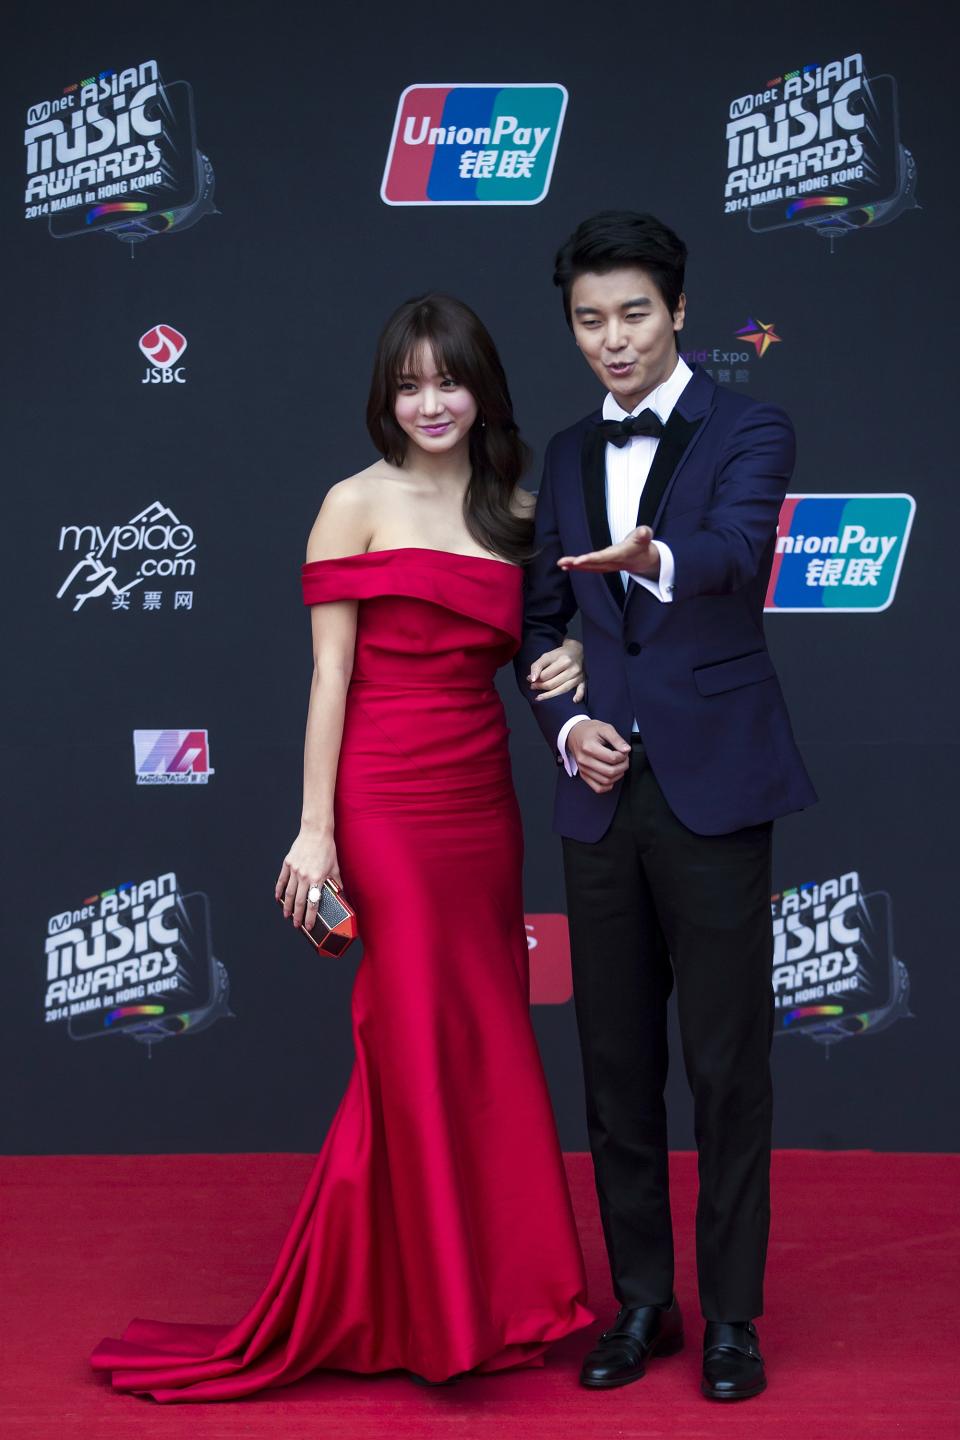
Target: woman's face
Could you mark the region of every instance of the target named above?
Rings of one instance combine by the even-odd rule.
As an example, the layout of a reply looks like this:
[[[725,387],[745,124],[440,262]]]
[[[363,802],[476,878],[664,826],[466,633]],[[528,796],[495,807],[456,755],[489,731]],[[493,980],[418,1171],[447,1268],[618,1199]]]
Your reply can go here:
[[[398,378],[394,409],[395,418],[407,436],[426,453],[439,455],[450,452],[465,443],[478,414],[477,404],[471,392],[458,383],[455,378],[438,369],[431,346],[425,342],[408,362],[408,368]]]

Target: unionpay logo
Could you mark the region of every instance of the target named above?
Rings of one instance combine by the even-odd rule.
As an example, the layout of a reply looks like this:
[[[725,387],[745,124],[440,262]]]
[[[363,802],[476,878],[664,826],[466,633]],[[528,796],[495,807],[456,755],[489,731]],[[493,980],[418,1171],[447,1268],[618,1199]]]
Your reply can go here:
[[[138,342],[141,351],[153,367],[145,372],[142,383],[186,383],[185,369],[177,363],[185,351],[188,343],[186,337],[174,327],[167,324],[160,324],[154,326],[141,336]]]
[[[208,733],[205,729],[184,730],[168,729],[164,730],[133,730],[137,785],[176,784],[205,784],[214,772],[210,765]]]
[[[533,84],[409,85],[400,98],[381,188],[381,198],[389,205],[538,204],[548,192],[568,97],[564,85],[539,83]]]
[[[914,498],[907,494],[811,495],[787,495],[780,513],[776,550],[765,602],[766,611],[837,612],[883,611],[893,602],[916,509]]]

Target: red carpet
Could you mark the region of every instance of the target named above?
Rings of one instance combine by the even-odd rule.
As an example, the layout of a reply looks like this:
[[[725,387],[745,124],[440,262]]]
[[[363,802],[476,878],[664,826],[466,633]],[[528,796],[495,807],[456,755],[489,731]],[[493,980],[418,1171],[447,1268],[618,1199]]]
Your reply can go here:
[[[237,1403],[165,1407],[114,1394],[86,1366],[88,1350],[105,1334],[119,1334],[131,1316],[228,1323],[240,1317],[265,1280],[313,1158],[285,1155],[6,1158],[0,1161],[4,1192],[3,1434],[40,1440],[205,1437],[309,1437],[479,1440],[710,1439],[920,1440],[960,1435],[957,1285],[960,1233],[956,1200],[959,1157],[782,1151],[774,1159],[774,1223],[768,1273],[768,1316],[760,1324],[771,1384],[766,1395],[739,1405],[710,1404],[698,1392],[700,1331],[692,1258],[695,1162],[688,1153],[674,1156],[674,1210],[679,1252],[678,1288],[688,1321],[688,1347],[682,1355],[654,1363],[643,1382],[599,1395],[577,1387],[576,1370],[586,1337],[575,1336],[554,1351],[546,1368],[425,1391],[401,1376],[367,1380],[326,1374]],[[592,1304],[605,1321],[612,1313],[588,1159],[575,1154],[567,1160],[588,1266]]]

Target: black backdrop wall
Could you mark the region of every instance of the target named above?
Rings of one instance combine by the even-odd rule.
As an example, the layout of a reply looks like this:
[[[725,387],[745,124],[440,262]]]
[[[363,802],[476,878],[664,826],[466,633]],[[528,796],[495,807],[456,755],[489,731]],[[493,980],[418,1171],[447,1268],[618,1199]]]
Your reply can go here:
[[[954,1146],[956,986],[948,841],[958,803],[951,626],[956,525],[944,291],[957,215],[947,182],[955,139],[941,100],[953,90],[940,5],[686,6],[656,15],[566,5],[415,12],[378,1],[336,13],[307,4],[134,7],[21,7],[10,45],[2,127],[8,479],[5,613],[9,716],[5,763],[13,820],[5,862],[5,1149],[18,1152],[317,1149],[351,1065],[348,1008],[353,963],[319,965],[276,915],[271,886],[299,815],[300,749],[310,667],[308,619],[298,589],[305,537],[327,486],[373,459],[362,421],[370,360],[379,325],[398,301],[426,288],[448,288],[478,309],[501,346],[525,433],[535,449],[599,399],[566,331],[549,275],[555,246],[584,214],[613,205],[650,209],[674,225],[691,246],[684,350],[723,382],[786,405],[801,439],[793,496],[785,508],[767,631],[822,804],[780,825],[775,868],[778,1144],[939,1150]],[[559,852],[548,823],[554,768],[508,674],[502,685],[527,836],[526,888],[537,1028],[566,1148],[585,1148],[578,1063],[562,939]],[[675,1145],[691,1143],[678,1049],[670,1082]],[[412,91],[382,198],[381,183],[402,92]],[[422,115],[451,143],[416,143]]]

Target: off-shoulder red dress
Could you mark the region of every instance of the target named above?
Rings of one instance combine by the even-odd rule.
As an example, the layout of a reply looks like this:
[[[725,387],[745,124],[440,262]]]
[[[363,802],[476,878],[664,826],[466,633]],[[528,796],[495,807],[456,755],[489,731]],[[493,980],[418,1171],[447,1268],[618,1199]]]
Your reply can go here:
[[[355,664],[348,694],[336,792],[336,841],[346,892],[357,908],[364,948],[352,999],[356,1066],[269,1281],[251,1311],[234,1327],[133,1320],[121,1340],[104,1340],[92,1355],[95,1368],[111,1371],[114,1388],[167,1401],[225,1400],[294,1381],[317,1367],[373,1374],[401,1368],[436,1382],[468,1370],[487,1372],[540,1363],[550,1343],[589,1323],[583,1269],[548,1095],[528,1011],[528,965],[521,886],[522,835],[509,764],[505,719],[492,677],[519,646],[522,582],[519,568],[491,559],[422,548],[371,552],[303,567],[304,603],[359,600]]]

